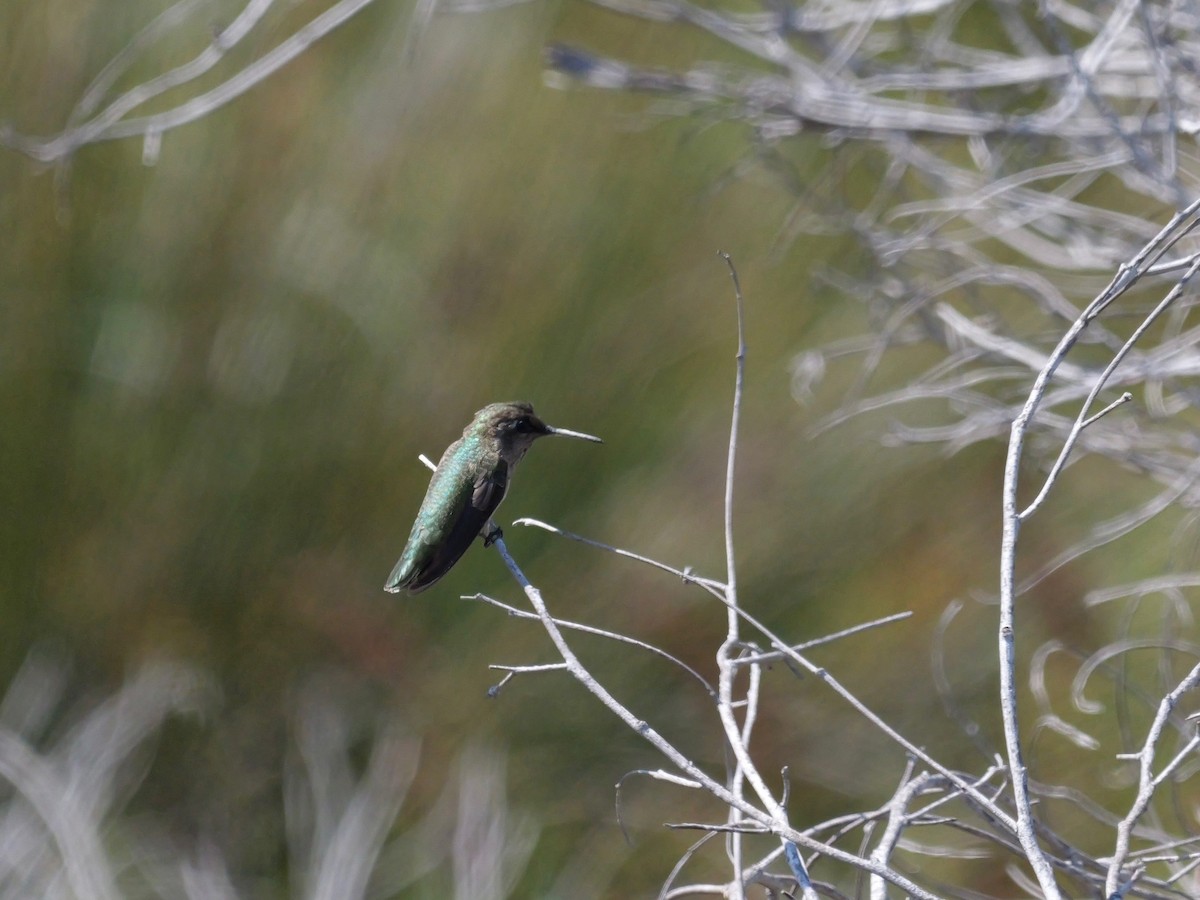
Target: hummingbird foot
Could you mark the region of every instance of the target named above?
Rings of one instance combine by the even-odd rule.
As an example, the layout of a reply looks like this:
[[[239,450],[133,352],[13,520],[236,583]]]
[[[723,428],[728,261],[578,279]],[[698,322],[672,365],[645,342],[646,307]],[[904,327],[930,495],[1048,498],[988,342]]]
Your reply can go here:
[[[494,521],[489,520],[488,525],[483,532],[484,547],[491,547],[495,542],[503,537],[502,529],[494,523]]]

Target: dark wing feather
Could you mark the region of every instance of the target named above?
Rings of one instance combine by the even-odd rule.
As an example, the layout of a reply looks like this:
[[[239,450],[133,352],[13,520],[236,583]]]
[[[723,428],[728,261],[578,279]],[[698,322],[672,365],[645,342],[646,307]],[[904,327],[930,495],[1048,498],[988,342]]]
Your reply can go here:
[[[412,576],[404,586],[412,593],[418,593],[431,586],[449,571],[466,551],[483,528],[504,497],[508,481],[508,466],[501,460],[493,472],[483,474],[476,479],[470,501],[463,506],[445,538],[433,551],[426,562]]]

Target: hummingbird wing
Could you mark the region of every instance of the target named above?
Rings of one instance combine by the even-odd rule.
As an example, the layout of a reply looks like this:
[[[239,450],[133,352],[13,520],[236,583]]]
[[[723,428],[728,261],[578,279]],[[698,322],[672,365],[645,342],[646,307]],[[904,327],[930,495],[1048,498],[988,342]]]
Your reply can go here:
[[[450,570],[466,551],[488,521],[504,497],[508,483],[508,466],[501,460],[494,469],[479,474],[473,483],[471,493],[452,509],[443,534],[439,540],[429,541],[419,534],[420,524],[416,525],[405,551],[388,580],[385,589],[393,593],[404,588],[414,595],[431,586]]]

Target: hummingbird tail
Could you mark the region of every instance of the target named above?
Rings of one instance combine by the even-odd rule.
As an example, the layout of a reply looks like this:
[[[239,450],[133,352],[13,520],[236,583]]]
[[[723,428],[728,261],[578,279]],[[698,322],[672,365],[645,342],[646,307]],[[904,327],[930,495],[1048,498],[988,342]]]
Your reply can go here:
[[[385,591],[391,593],[398,593],[407,587],[407,582],[411,581],[411,572],[408,571],[409,567],[404,559],[400,559],[391,572],[384,586]]]

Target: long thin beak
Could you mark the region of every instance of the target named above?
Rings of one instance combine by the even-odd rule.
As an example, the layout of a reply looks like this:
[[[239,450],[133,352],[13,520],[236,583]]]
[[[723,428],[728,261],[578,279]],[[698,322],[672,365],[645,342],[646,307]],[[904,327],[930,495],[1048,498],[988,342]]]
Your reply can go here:
[[[581,439],[593,442],[603,443],[601,438],[591,435],[566,429],[549,426],[546,426],[548,434],[563,436]]]

